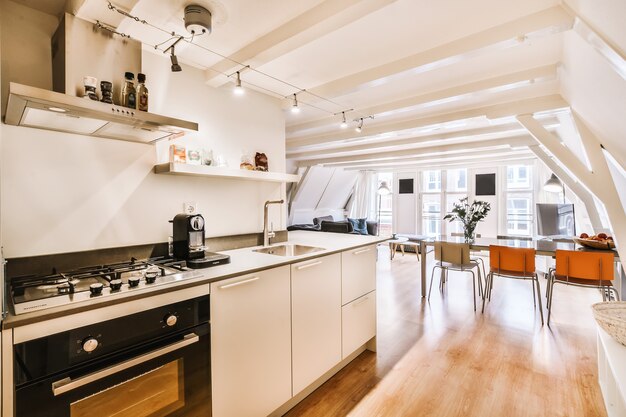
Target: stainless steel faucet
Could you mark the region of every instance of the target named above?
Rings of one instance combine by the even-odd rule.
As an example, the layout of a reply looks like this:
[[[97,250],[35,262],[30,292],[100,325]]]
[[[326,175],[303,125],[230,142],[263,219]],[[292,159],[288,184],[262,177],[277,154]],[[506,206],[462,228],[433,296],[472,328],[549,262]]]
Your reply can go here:
[[[285,200],[281,199],[282,200],[266,201],[264,205],[264,213],[263,236],[263,246],[266,247],[270,245],[270,239],[275,237],[275,233],[273,229],[273,223],[270,231],[268,231],[268,206],[271,204],[283,204]]]

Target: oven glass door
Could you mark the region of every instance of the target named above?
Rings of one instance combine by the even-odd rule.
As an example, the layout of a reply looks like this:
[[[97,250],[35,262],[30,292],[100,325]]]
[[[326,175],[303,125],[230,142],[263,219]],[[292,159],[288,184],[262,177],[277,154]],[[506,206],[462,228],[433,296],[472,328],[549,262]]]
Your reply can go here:
[[[59,417],[138,417],[211,416],[210,355],[210,348],[208,323],[191,329],[153,345],[144,347],[142,351],[127,352],[68,373],[51,377],[16,388],[16,417],[26,417],[52,416]]]

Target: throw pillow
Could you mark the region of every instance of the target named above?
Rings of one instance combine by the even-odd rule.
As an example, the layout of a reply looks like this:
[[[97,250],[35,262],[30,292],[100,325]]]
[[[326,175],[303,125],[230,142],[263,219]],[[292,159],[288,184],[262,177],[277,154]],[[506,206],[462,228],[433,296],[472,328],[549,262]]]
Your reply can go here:
[[[313,224],[317,225],[322,223],[320,222],[324,221],[333,222],[334,220],[332,215],[327,215],[329,216],[323,216],[314,218],[313,220]]]
[[[354,219],[348,218],[348,220],[352,225],[354,231],[359,233],[363,235],[367,235],[368,234],[367,227],[366,218],[360,219]]]

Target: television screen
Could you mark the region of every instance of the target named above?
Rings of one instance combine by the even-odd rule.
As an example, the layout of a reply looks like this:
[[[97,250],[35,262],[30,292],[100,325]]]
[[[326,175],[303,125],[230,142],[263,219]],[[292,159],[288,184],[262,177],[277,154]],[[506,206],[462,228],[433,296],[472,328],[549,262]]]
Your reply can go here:
[[[537,219],[537,231],[539,235],[546,236],[576,236],[574,208],[574,204],[555,204],[539,203],[536,205]]]
[[[476,190],[475,195],[479,196],[480,195],[491,196],[496,195],[495,188],[496,190],[496,176],[495,172],[490,174],[476,174]]]
[[[414,192],[414,181],[411,177],[410,179],[399,179],[399,194],[413,194]]]

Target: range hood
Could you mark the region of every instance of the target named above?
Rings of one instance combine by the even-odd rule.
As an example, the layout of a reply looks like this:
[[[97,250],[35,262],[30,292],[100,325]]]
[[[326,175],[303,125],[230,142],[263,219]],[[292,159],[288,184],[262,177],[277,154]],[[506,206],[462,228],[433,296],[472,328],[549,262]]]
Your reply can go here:
[[[184,135],[186,131],[198,131],[198,123],[196,123],[91,100],[10,82],[5,124],[22,126],[98,137],[145,143],[154,143],[160,140],[173,138]]]

